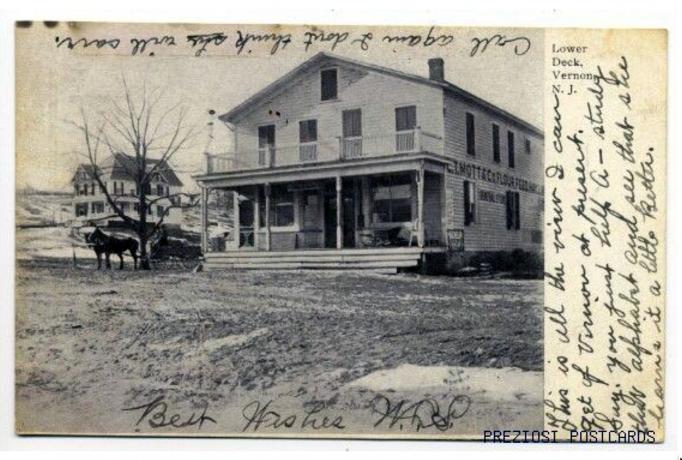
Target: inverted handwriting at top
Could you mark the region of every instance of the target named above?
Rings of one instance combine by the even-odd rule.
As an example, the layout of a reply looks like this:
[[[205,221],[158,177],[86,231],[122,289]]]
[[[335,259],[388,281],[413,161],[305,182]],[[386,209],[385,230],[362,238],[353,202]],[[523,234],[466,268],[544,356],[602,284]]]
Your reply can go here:
[[[85,48],[94,47],[98,49],[108,47],[115,50],[120,44],[120,39],[115,38],[111,39],[98,38],[96,39],[88,39],[84,37],[76,40],[69,36],[70,37],[61,38],[57,36],[55,39],[57,49],[64,46],[71,50],[78,47]]]
[[[481,37],[475,37],[471,39],[472,47],[469,55],[472,57],[483,54],[491,44],[498,47],[504,47],[509,44],[513,44],[514,55],[521,56],[527,53],[531,47],[531,43],[530,39],[524,36],[514,37],[507,37],[506,35],[496,34],[489,37],[479,38]]]
[[[189,35],[186,36],[187,42],[191,43],[192,48],[195,48],[200,45],[201,47],[195,52],[195,56],[199,57],[205,52],[208,45],[212,44],[216,46],[220,46],[229,37],[222,32],[216,32],[216,33]]]

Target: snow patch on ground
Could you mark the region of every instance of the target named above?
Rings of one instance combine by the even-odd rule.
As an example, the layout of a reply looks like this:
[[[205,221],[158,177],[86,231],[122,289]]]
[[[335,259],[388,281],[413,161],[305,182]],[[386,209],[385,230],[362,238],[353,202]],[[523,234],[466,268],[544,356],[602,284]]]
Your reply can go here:
[[[543,373],[535,371],[524,371],[514,367],[500,368],[468,367],[454,366],[420,366],[408,364],[404,364],[395,368],[376,371],[348,384],[351,387],[360,387],[379,392],[390,390],[399,391],[423,391],[427,388],[445,387],[469,395],[480,395],[490,400],[501,401],[518,401],[539,402],[542,395],[536,390],[543,387]]]

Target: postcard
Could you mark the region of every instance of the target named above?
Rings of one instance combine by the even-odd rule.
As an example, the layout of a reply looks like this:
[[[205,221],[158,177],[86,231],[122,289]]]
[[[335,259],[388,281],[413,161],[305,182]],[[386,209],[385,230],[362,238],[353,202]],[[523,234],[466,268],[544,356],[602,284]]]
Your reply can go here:
[[[479,440],[489,442],[655,443],[664,441],[667,34],[666,30],[409,26],[97,23],[91,22],[16,22],[16,433],[27,434]]]

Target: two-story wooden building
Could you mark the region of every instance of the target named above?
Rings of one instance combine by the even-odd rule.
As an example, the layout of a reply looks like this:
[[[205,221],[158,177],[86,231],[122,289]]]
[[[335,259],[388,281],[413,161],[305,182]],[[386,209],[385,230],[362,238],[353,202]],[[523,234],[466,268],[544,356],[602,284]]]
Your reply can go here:
[[[394,270],[418,265],[432,256],[442,259],[444,255],[464,261],[469,254],[514,249],[542,252],[543,192],[543,133],[538,128],[444,80],[443,59],[428,60],[429,79],[321,52],[218,118],[233,135],[230,152],[206,152],[205,172],[194,177],[203,190],[202,241],[208,267],[255,268],[259,267],[302,268],[346,267]],[[208,231],[210,224],[206,203],[209,192],[217,188],[234,193],[234,231],[230,240],[216,245]]]
[[[96,166],[89,164],[80,164],[72,178],[73,192],[72,202],[75,222],[86,222],[91,221],[103,226],[118,226],[123,222],[113,211],[107,200],[103,190],[97,184],[94,173]],[[136,218],[138,213],[139,194],[130,171],[135,171],[135,158],[126,154],[118,153],[102,161],[100,174],[105,187],[115,202],[126,215]],[[165,214],[164,223],[170,226],[178,226],[182,223],[181,198],[175,194],[181,193],[183,184],[169,165],[165,161],[148,185],[147,198],[155,203],[148,208],[149,222],[156,222]],[[147,159],[148,167],[152,168],[157,164],[158,160]]]

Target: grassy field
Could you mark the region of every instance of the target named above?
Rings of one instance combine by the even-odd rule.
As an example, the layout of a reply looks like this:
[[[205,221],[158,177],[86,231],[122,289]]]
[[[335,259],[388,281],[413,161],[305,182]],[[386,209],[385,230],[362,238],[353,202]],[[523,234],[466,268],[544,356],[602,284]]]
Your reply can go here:
[[[325,436],[366,432],[416,434],[476,434],[484,429],[542,427],[542,281],[487,280],[339,272],[291,271],[232,271],[205,273],[174,272],[92,271],[92,261],[75,268],[56,260],[22,260],[17,264],[16,371],[17,421],[20,432],[134,433],[139,432],[196,434],[253,432],[287,436],[299,431]],[[445,427],[433,427],[409,417],[391,425],[377,408],[377,395],[386,401],[439,401],[451,408],[460,404],[460,413]],[[309,409],[343,417],[345,429],[288,426],[249,425],[250,402],[266,405],[270,400],[279,417],[291,413],[302,419]],[[150,424],[148,418],[138,422],[143,410],[122,410],[146,404],[158,398],[186,419],[188,413],[208,414],[216,421],[176,428]],[[420,420],[433,417],[433,403],[427,415],[419,404]]]

